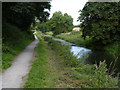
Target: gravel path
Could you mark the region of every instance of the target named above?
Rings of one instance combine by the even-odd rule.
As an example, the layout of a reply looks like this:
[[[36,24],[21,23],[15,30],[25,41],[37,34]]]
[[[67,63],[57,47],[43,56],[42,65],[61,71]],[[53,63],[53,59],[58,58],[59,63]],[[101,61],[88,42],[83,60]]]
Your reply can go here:
[[[12,66],[5,71],[4,72],[2,75],[2,88],[20,88],[23,82],[23,77],[27,75],[29,72],[31,64],[32,59],[33,61],[34,55],[34,49],[39,42],[39,41],[35,35],[36,40],[31,43],[31,44],[26,47],[24,51],[23,51],[17,56],[12,64]]]

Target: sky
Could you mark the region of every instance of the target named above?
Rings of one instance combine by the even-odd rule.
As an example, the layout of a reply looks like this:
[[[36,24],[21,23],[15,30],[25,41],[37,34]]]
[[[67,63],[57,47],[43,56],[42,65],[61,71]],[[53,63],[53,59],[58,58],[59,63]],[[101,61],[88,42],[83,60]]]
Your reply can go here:
[[[88,0],[52,0],[51,3],[52,7],[51,8],[50,15],[50,19],[52,17],[53,13],[57,11],[61,11],[63,14],[66,13],[71,16],[72,16],[73,20],[73,24],[75,25],[79,25],[80,24],[79,20],[77,23],[77,18],[78,18],[80,13],[78,11],[83,9],[83,8],[85,4]]]

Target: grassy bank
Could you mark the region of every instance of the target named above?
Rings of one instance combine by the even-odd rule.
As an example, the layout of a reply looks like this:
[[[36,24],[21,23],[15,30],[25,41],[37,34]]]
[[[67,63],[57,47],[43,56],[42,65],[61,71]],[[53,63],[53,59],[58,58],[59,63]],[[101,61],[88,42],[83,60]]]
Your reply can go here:
[[[81,46],[88,47],[88,48],[92,47],[92,43],[90,38],[88,36],[85,40],[81,37],[82,33],[81,31],[78,32],[74,31],[73,31],[69,34],[63,33],[56,36],[56,37],[64,40],[75,44],[79,46]]]
[[[56,36],[56,37],[64,40],[75,44],[79,46],[83,46],[84,47],[89,48],[96,51],[102,51],[107,53],[116,59],[116,58],[120,59],[120,42],[118,41],[119,42],[114,42],[110,44],[106,45],[97,45],[94,43],[93,43],[91,38],[87,37],[85,40],[81,37],[82,33],[81,31],[77,32],[72,31],[70,34],[63,33]]]
[[[106,65],[104,62],[99,64],[101,65],[99,67],[95,65],[87,65],[79,64],[79,59],[73,56],[69,49],[69,46],[63,46],[58,43],[51,38],[44,37],[45,41],[41,40],[36,50],[38,54],[37,59],[34,61],[33,62],[32,68],[28,76],[28,79],[24,87],[27,88],[65,88],[75,87],[78,88],[116,88],[117,86],[118,80],[117,78],[113,78],[109,75],[106,74],[107,68],[106,70]]]
[[[32,34],[29,35],[28,33],[24,31],[24,32],[20,30],[20,29],[15,26],[8,24],[6,24],[3,28],[3,35],[2,40],[3,38],[2,51],[2,69],[5,69],[11,66],[11,64],[14,58],[14,56],[18,55],[29,43],[33,41],[33,39]]]
[[[51,39],[49,39],[47,38],[48,41],[50,46],[51,46],[54,51],[64,58],[64,64],[72,68],[73,69],[74,69],[72,74],[75,76],[71,76],[74,78],[72,79],[78,80],[82,82],[82,81],[84,82],[80,84],[79,87],[85,87],[100,88],[104,88],[117,87],[118,81],[118,79],[117,78],[113,78],[109,75],[107,75],[107,70],[105,62],[100,62],[100,65],[99,66],[95,65],[89,65],[79,64],[80,60],[75,57],[74,58],[71,52],[70,53],[69,47],[63,46],[58,43],[55,41]]]

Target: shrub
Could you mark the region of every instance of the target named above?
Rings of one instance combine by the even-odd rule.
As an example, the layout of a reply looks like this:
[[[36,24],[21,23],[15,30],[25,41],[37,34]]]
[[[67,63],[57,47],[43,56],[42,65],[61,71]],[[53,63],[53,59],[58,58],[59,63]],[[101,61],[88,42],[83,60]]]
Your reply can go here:
[[[97,65],[94,71],[93,75],[91,75],[89,79],[91,83],[90,86],[96,88],[118,88],[118,78],[113,78],[105,72],[107,72],[107,70],[106,66],[105,61],[104,62],[100,62],[99,68]]]

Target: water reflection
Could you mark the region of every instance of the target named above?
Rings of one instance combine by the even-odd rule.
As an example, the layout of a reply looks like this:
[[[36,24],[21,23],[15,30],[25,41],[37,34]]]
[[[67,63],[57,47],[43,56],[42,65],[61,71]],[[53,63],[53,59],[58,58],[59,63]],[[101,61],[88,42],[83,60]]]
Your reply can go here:
[[[82,57],[87,55],[88,54],[92,52],[90,49],[87,49],[83,47],[73,46],[72,46],[70,51],[74,53],[72,54],[76,56],[77,54],[77,58],[82,58]]]

